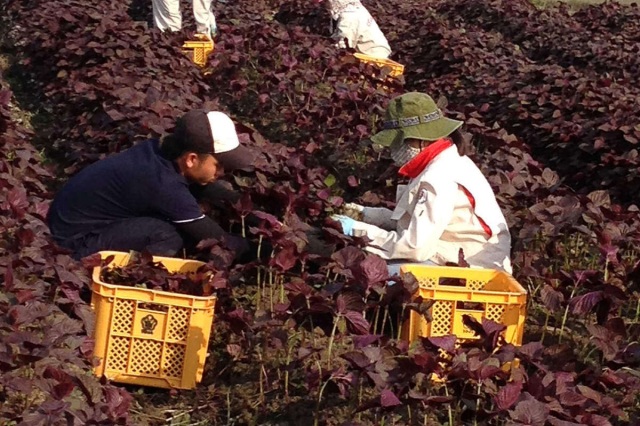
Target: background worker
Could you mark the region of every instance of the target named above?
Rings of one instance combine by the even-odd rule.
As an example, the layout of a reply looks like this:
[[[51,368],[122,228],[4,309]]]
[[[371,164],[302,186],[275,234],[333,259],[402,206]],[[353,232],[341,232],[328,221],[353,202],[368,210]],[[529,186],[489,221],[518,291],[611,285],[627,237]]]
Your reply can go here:
[[[175,32],[182,30],[182,17],[180,9],[180,0],[152,0],[152,5],[154,26],[162,31],[168,30]],[[196,30],[198,34],[206,37],[212,40],[216,33],[216,20],[211,8],[212,0],[192,0],[194,17],[196,22]]]
[[[369,12],[362,4],[359,0],[324,0],[325,4],[331,15],[332,20],[335,21],[335,28],[332,24],[332,38],[336,40],[338,48],[352,48],[361,53],[377,58],[385,59],[390,56],[391,50],[388,41]]]
[[[221,239],[241,257],[250,249],[248,243],[239,237],[229,235],[214,221],[203,213],[191,189],[201,191],[212,186],[224,172],[251,167],[257,154],[240,144],[233,121],[224,113],[215,111],[193,110],[178,119],[173,133],[160,140],[155,139],[141,142],[131,148],[90,165],[68,181],[55,197],[48,213],[48,222],[54,240],[61,246],[73,251],[74,257],[78,259],[101,250],[136,251],[146,250],[155,255],[174,256],[185,246],[194,245],[205,239]]]
[[[511,273],[510,249],[511,239],[507,224],[488,181],[470,158],[459,154],[456,144],[462,142],[461,121],[446,118],[431,97],[423,93],[411,92],[392,99],[385,113],[384,129],[372,137],[373,143],[390,147],[391,157],[400,168],[399,174],[410,179],[407,185],[398,185],[395,210],[365,207],[355,204],[348,205],[362,213],[362,222],[343,215],[333,216],[341,223],[344,234],[352,236],[366,236],[371,240],[366,249],[387,259],[390,275],[398,273],[401,264],[422,263],[434,265],[444,265],[448,262],[458,263],[459,249],[463,250],[466,261],[473,267],[497,269]]]

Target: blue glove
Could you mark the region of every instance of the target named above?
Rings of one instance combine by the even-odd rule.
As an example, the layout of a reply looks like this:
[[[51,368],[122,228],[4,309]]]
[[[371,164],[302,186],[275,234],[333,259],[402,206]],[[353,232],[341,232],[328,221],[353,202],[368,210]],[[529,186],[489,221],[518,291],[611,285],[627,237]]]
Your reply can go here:
[[[355,220],[347,216],[343,215],[334,215],[330,218],[336,221],[340,222],[341,225],[343,230],[343,233],[348,236],[352,236],[353,234],[353,227],[356,222]]]

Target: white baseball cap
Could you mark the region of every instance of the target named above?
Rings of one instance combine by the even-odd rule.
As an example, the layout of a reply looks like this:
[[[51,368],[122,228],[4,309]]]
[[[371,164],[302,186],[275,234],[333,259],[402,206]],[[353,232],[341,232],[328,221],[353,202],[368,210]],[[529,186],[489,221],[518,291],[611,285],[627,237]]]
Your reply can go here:
[[[221,163],[225,170],[245,169],[251,167],[256,158],[257,153],[240,144],[234,123],[229,116],[222,112],[217,111],[191,110],[177,120],[173,134],[168,136],[174,144],[178,144],[182,153],[190,151],[205,154],[211,154]]]

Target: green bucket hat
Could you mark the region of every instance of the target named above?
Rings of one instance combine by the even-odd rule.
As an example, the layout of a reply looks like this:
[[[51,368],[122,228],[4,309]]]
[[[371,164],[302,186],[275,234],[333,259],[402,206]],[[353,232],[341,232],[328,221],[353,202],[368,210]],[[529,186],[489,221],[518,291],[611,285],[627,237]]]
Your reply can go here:
[[[462,121],[446,118],[431,97],[423,93],[417,92],[409,92],[391,100],[385,114],[383,129],[370,138],[374,143],[384,146],[391,146],[394,142],[398,143],[403,141],[407,138],[429,141],[435,141],[451,134],[462,125]]]

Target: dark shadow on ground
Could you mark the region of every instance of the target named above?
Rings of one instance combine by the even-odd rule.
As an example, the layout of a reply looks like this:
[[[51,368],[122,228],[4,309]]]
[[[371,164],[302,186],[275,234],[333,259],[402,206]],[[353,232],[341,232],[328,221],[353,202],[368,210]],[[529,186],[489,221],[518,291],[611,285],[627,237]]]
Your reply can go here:
[[[151,29],[153,21],[152,2],[151,0],[131,0],[128,10],[128,13],[132,20],[146,22]]]

